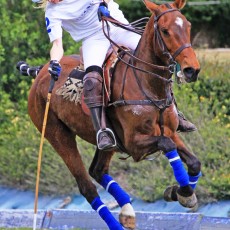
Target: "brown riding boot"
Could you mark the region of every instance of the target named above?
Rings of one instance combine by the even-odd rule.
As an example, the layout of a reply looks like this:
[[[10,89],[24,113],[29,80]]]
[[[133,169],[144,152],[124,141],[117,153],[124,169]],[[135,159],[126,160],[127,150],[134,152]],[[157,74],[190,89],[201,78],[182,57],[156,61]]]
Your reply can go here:
[[[90,108],[91,116],[93,123],[94,129],[96,130],[97,134],[96,138],[97,142],[98,149],[103,150],[107,150],[112,148],[116,146],[116,142],[115,137],[111,129],[107,128],[103,128],[101,127],[102,119],[103,107],[97,107],[93,108]],[[102,122],[105,123],[105,121]]]
[[[87,72],[87,69],[86,71],[87,73],[84,78],[83,92],[84,94],[84,100],[90,111],[93,124],[95,131],[97,132],[96,137],[98,149],[103,150],[107,150],[115,147],[116,145],[116,140],[112,130],[108,128],[106,128],[106,123],[104,114],[103,99],[103,94],[102,90],[103,90],[102,86],[103,86],[102,70],[101,70],[99,75],[99,72],[92,70],[94,71]],[[99,70],[100,70],[99,67],[95,67]]]
[[[176,100],[173,93],[172,88],[171,89],[171,95],[173,99],[173,102],[176,108],[178,114],[179,124],[177,130],[177,132],[189,132],[196,131],[197,129],[195,125],[186,119],[182,112],[179,111],[178,108],[176,101]]]
[[[178,110],[177,109],[178,113],[179,123],[177,130],[179,132],[189,132],[196,131],[197,129],[195,125],[189,121],[184,117],[183,113]]]

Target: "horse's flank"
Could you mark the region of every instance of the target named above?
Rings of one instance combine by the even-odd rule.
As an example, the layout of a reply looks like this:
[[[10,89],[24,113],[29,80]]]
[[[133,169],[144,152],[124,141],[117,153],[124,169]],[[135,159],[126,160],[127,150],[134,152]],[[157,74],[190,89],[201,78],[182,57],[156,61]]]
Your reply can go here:
[[[96,144],[94,136],[95,134],[91,121],[91,118],[83,112],[80,104],[76,104],[65,99],[61,96],[56,95],[56,91],[63,86],[72,69],[79,65],[80,63],[78,58],[70,56],[66,56],[61,59],[61,64],[63,68],[62,74],[58,81],[55,84],[51,98],[49,115],[47,123],[48,125],[46,130],[50,129],[51,134],[53,129],[57,128],[48,124],[52,123],[52,117],[54,117],[64,124],[66,128],[74,134],[72,135],[77,135],[88,142],[92,144]],[[32,120],[40,131],[42,127],[41,122],[37,119],[35,114],[42,113],[46,100],[49,84],[50,77],[47,70],[49,65],[45,65],[40,72],[38,77],[34,81],[30,91],[30,95],[36,94],[36,98],[29,96],[28,104],[28,108],[29,114]]]

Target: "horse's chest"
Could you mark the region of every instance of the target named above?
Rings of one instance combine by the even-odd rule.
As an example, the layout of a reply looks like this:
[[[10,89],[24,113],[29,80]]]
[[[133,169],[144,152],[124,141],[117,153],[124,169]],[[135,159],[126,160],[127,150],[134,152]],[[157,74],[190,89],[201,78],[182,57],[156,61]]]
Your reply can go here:
[[[134,106],[125,106],[123,111],[126,116],[126,122],[132,123],[132,126],[131,124],[130,129],[136,132],[137,131],[141,133],[150,134],[152,134],[154,127],[157,122],[158,117],[158,113],[156,113],[156,111],[155,107],[151,106],[148,106],[136,105]]]
[[[153,112],[153,107],[151,106],[144,106],[140,105],[136,105],[134,106],[128,106],[124,107],[124,112],[126,112],[130,113],[135,117],[141,117],[146,116],[151,113]]]
[[[135,131],[134,132],[138,131],[139,133],[146,134],[159,136],[161,132],[159,128],[163,125],[171,130],[172,130],[176,129],[177,123],[177,118],[174,106],[164,112],[162,118],[160,118],[160,114],[158,109],[157,108],[153,106],[139,105],[133,105],[131,106],[124,106],[123,111],[126,115],[127,113],[126,120],[127,121],[132,122],[131,130]]]

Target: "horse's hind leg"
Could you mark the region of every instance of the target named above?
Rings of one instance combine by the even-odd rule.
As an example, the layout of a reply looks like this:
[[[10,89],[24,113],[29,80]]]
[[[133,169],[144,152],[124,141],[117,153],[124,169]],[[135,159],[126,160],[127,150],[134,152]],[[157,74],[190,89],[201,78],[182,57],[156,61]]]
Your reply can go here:
[[[89,203],[92,202],[94,198],[98,196],[98,194],[95,186],[92,182],[85,168],[79,152],[77,146],[75,139],[75,135],[71,132],[69,128],[64,125],[61,121],[57,119],[55,115],[50,110],[49,114],[49,118],[47,124],[45,137],[56,151],[59,154],[74,177],[78,185],[80,193],[86,198]]]
[[[109,174],[109,166],[111,159],[113,155],[113,151],[108,152],[103,152],[97,149],[95,155],[95,156],[89,170],[91,176],[109,192],[116,200],[121,208],[121,211],[119,215],[119,219],[121,224],[125,227],[130,229],[134,229],[135,227],[135,213],[132,206],[131,207],[130,199],[129,195],[120,187],[118,183],[114,181],[112,177]]]
[[[70,171],[75,178],[81,193],[87,200],[91,205],[94,210],[96,210],[108,226],[110,230],[121,230],[123,229],[119,222],[115,219],[111,213],[101,200],[97,192],[96,187],[92,182],[90,177],[85,168],[79,152],[76,145],[75,136],[63,123],[56,118],[54,114],[50,110],[46,134],[45,137],[62,158]]]

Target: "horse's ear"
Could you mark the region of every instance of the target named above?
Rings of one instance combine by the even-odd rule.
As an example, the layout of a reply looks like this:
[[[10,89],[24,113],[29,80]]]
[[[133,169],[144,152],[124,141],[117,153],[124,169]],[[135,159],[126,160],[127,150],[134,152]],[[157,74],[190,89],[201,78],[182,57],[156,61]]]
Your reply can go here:
[[[173,4],[174,4],[176,8],[181,9],[185,6],[186,2],[186,0],[175,0]]]
[[[154,11],[158,6],[158,5],[148,0],[143,0],[144,3],[148,9],[152,12],[154,12]]]

